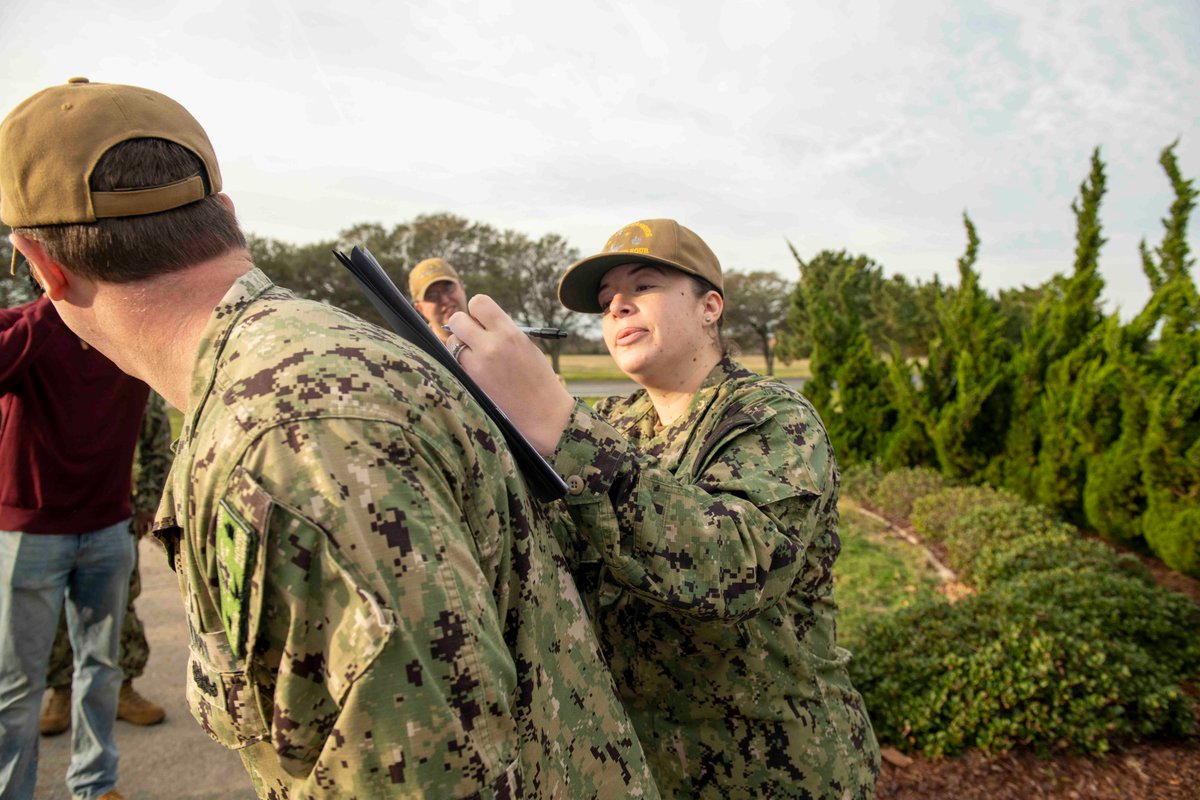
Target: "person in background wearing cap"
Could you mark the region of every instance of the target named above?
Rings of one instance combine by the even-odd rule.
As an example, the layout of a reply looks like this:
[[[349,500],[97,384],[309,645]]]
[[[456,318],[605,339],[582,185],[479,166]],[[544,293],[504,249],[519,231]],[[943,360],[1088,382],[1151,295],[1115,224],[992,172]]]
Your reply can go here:
[[[155,530],[178,574],[191,635],[185,694],[193,714],[213,739],[239,752],[261,798],[524,797],[658,797],[647,766],[543,511],[531,498],[498,429],[445,370],[416,347],[336,308],[296,298],[252,265],[207,136],[188,111],[163,94],[135,87],[81,82],[47,89],[24,101],[0,123],[0,216],[66,323],[132,375],[142,377],[185,415]]]
[[[164,488],[172,457],[170,424],[164,401],[157,393],[151,392],[140,429],[135,450],[131,504],[133,511],[132,530],[138,542],[149,531]],[[154,725],[162,722],[166,715],[163,707],[143,697],[133,686],[133,681],[144,673],[150,651],[143,624],[137,614],[134,601],[140,595],[141,585],[136,546],[135,561],[130,575],[128,600],[120,632],[119,661],[123,676],[116,712],[118,719],[137,725]],[[46,673],[47,694],[39,720],[40,733],[44,736],[57,735],[69,729],[74,655],[63,614],[60,618]]]
[[[839,473],[826,431],[811,404],[794,389],[741,367],[725,353],[719,330],[724,303],[720,262],[697,234],[669,219],[633,222],[610,237],[602,252],[570,266],[559,284],[559,299],[568,309],[601,315],[604,340],[617,365],[643,388],[629,397],[607,399],[593,411],[560,388],[541,354],[491,299],[480,295],[449,322],[461,364],[567,481],[569,520],[560,534],[621,693],[664,797],[868,798],[873,794],[880,758],[869,717],[846,672],[849,653],[837,645],[832,567],[839,551],[838,516]]]
[[[135,551],[135,538],[130,534],[132,460],[149,389],[79,338],[63,323],[50,300],[44,296],[29,304],[0,310],[0,541],[0,798],[32,799],[37,779],[39,707],[60,613],[65,603],[68,632],[77,656],[71,712],[75,726],[66,784],[74,797],[117,799],[118,757],[114,730],[122,673],[118,661],[120,634]]]
[[[444,342],[449,335],[444,326],[451,315],[467,308],[467,300],[463,284],[454,268],[442,258],[430,258],[421,261],[410,271],[409,278],[410,295],[416,308],[430,325],[434,333]]]

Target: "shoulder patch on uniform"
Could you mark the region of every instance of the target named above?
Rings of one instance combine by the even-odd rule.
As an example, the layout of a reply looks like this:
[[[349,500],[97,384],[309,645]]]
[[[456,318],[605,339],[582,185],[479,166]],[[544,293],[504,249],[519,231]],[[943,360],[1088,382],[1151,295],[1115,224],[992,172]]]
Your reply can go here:
[[[259,533],[248,525],[226,500],[222,498],[218,508],[215,533],[221,616],[234,657],[241,661],[246,656],[247,632],[251,580],[257,565]]]
[[[244,468],[239,466],[233,472],[226,492],[218,504],[214,531],[221,616],[233,654],[239,660],[244,659],[252,647],[256,631],[250,629],[250,621],[257,618],[254,599],[263,567],[262,542],[272,504],[272,498],[250,475]]]

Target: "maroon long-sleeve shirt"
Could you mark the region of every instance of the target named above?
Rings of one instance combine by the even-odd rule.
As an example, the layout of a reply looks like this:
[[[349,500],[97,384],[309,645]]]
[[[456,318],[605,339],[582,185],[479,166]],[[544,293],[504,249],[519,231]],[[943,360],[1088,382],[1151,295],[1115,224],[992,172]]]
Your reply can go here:
[[[89,347],[67,328],[45,296],[30,304],[0,310],[0,530],[50,534],[76,534],[101,529],[131,516],[130,493],[134,447],[149,393],[146,384],[123,373],[105,356]]]

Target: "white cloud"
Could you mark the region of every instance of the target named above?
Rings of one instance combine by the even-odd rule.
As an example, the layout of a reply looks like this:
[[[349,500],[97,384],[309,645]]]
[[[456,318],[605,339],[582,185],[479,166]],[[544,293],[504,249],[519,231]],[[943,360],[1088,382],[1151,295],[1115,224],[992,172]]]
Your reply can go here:
[[[708,238],[728,265],[796,274],[785,236],[807,256],[825,247],[867,253],[893,272],[951,278],[964,241],[960,214],[968,209],[984,240],[978,267],[991,288],[1038,281],[1071,267],[1074,223],[1069,207],[1098,144],[1109,166],[1109,191],[1102,217],[1110,240],[1102,262],[1110,301],[1135,312],[1147,295],[1135,252],[1140,236],[1156,242],[1171,195],[1156,161],[1161,148],[1182,135],[1179,156],[1186,176],[1200,174],[1200,8],[1188,0],[1027,4],[1018,0],[833,5],[777,0],[563,4],[544,0],[375,4],[363,0],[220,2],[206,8],[146,2],[101,5],[73,0],[10,0],[0,10],[8,45],[0,55],[0,107],[9,108],[33,91],[74,74],[157,87],[185,103],[208,127],[245,225],[258,233],[299,241],[317,241],[360,221],[399,222],[421,213],[445,210],[536,234],[559,231],[583,251],[598,246],[613,229],[638,216],[673,214]]]

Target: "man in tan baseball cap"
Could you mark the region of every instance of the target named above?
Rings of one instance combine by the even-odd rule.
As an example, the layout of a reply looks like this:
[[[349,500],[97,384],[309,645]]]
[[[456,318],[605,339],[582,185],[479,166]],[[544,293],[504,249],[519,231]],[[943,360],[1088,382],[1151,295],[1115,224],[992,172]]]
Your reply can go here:
[[[444,342],[449,335],[443,328],[450,316],[459,311],[466,311],[467,299],[462,281],[454,268],[442,258],[429,258],[418,263],[411,271],[409,277],[410,294],[416,307],[428,322],[438,337]]]
[[[61,271],[51,274],[46,253],[74,262],[114,230],[85,231],[76,226],[150,215],[202,201],[220,188],[220,176],[208,137],[182,106],[157,92],[75,79],[38,93],[17,106],[0,124],[0,217],[15,229],[13,269],[18,251],[30,256],[31,270],[49,295],[24,308],[22,319],[0,321],[0,328],[11,343],[25,337],[24,352],[14,362],[10,345],[0,357],[0,371],[39,385],[34,395],[6,378],[0,392],[6,410],[26,408],[36,398],[39,410],[24,418],[44,425],[9,425],[0,440],[0,451],[25,455],[16,469],[0,467],[0,576],[0,687],[0,797],[31,797],[37,770],[37,707],[61,607],[70,609],[65,626],[76,654],[76,681],[48,695],[47,710],[60,706],[76,722],[67,784],[72,796],[115,800],[118,764],[114,720],[140,700],[143,709],[162,714],[121,680],[128,628],[123,624],[136,546],[128,524],[129,477],[139,424],[146,406],[147,385],[125,373],[62,324],[82,320],[66,303]],[[131,132],[174,142],[182,149],[183,170],[171,181],[145,180],[145,171],[131,170],[123,187],[90,180],[105,153],[127,139]],[[123,275],[135,275],[146,254],[118,231],[103,245]],[[100,304],[74,286],[69,294],[79,307]],[[47,558],[52,546],[59,560]]]
[[[131,375],[145,380],[185,416],[154,530],[177,572],[190,636],[185,698],[209,737],[238,752],[262,796],[389,798],[403,796],[658,797],[638,739],[611,682],[598,643],[552,533],[492,420],[452,376],[417,346],[326,304],[299,298],[254,267],[202,130],[192,116],[164,96],[135,87],[75,82],[38,93],[0,124],[0,216],[15,228],[12,238],[66,325]],[[14,738],[0,727],[0,796],[9,797],[3,762]],[[0,684],[0,712],[8,699],[10,682]],[[0,628],[0,644],[22,642]]]
[[[78,77],[33,95],[14,109],[0,125],[0,137],[4,150],[0,165],[0,218],[14,229],[77,223],[93,223],[97,220],[155,214],[195,202],[221,191],[221,176],[208,135],[180,104],[160,93],[137,87],[92,83],[86,78]],[[135,137],[154,138],[177,143],[198,159],[193,173],[179,180],[131,189],[95,189],[88,182],[100,158],[114,145]],[[34,157],[53,140],[54,158]],[[14,247],[12,268],[14,272],[18,249]]]

